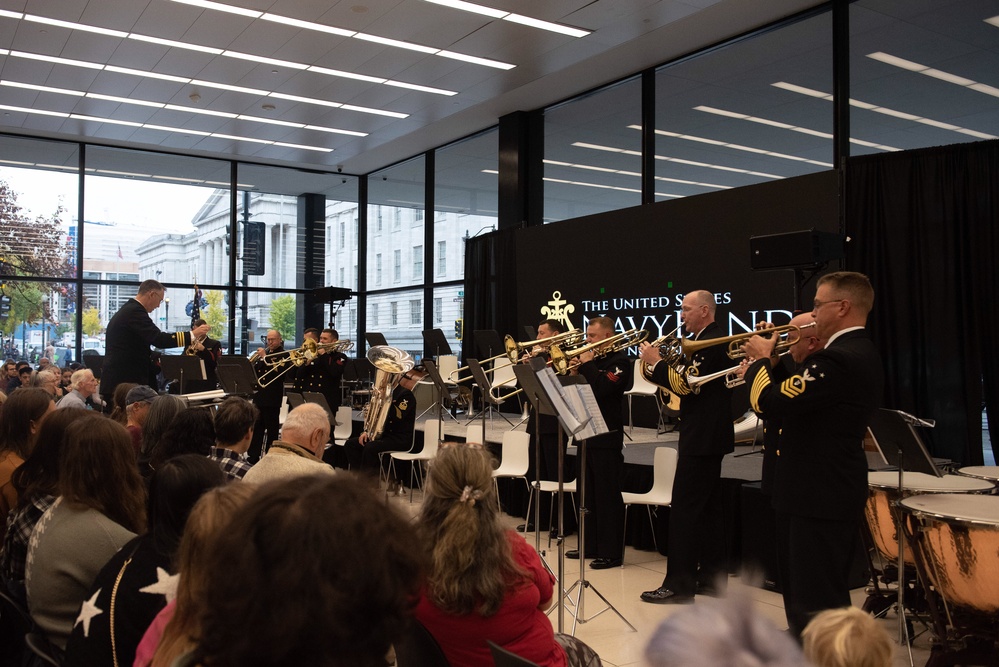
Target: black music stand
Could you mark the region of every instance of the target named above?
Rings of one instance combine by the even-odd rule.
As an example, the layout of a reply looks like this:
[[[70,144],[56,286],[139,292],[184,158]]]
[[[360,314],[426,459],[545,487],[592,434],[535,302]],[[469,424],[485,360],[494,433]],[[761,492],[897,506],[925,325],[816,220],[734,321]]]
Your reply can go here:
[[[221,385],[226,394],[244,397],[250,397],[256,389],[256,377],[251,362],[246,357],[237,356],[224,356],[219,359],[218,366],[216,371]]]
[[[185,380],[208,380],[203,360],[199,357],[192,355],[168,355],[164,354],[161,358],[161,365],[164,376],[168,380],[179,380],[179,394],[184,395]]]
[[[424,342],[424,356],[432,358],[436,360],[442,355],[452,355],[453,353],[449,343],[441,329],[433,329],[429,330],[423,330],[422,334]]]
[[[881,408],[875,411],[871,418],[868,428],[874,442],[885,461],[898,468],[898,482],[897,491],[899,500],[904,497],[903,471],[908,467],[911,472],[920,472],[942,478],[944,473],[938,468],[914,426],[935,426],[934,422],[920,419],[901,411]],[[899,622],[898,637],[899,642],[909,646],[908,628],[904,603],[905,582],[904,539],[902,528],[904,519],[896,508],[895,519],[898,530],[898,558],[897,562],[898,580],[898,596],[897,601]]]
[[[557,377],[547,365],[535,373],[539,391],[543,393],[554,409],[560,424],[560,430],[577,436],[581,433],[589,433],[591,437],[609,432],[600,413],[593,414],[593,409],[599,410],[591,388],[582,376]],[[608,610],[612,611],[634,631],[638,631],[606,597],[586,579],[585,562],[586,500],[586,452],[587,438],[579,438],[577,442],[577,458],[578,462],[577,483],[580,516],[578,545],[580,571],[579,578],[563,595],[569,599],[573,591],[579,589],[574,605],[574,615],[573,635],[577,623],[585,623]],[[589,618],[584,618],[584,594],[586,589],[591,589],[607,606]],[[583,410],[578,414],[573,413],[572,400],[568,395],[574,391],[579,394]],[[564,462],[562,460],[564,453],[560,445],[559,454],[559,474],[561,479]],[[558,386],[553,385],[551,392],[546,384],[551,377],[558,378]],[[568,390],[568,385],[580,385],[579,389]],[[563,515],[559,513],[560,531]],[[587,412],[587,404],[593,407]],[[562,391],[561,387],[567,387],[566,391]],[[547,378],[540,377],[547,374]]]
[[[524,325],[523,329],[526,335],[526,340],[532,341],[537,339],[537,331],[535,327],[528,325]]]
[[[478,359],[490,359],[504,352],[505,348],[503,341],[496,330],[475,330],[473,333],[473,338]]]
[[[369,347],[388,345],[387,341],[382,333],[374,332],[365,333],[365,339]]]
[[[92,371],[96,379],[100,380],[104,361],[104,355],[96,353],[82,355],[82,360],[86,368]]]
[[[434,361],[426,358],[423,361],[423,365],[436,388],[438,393],[438,398],[436,402],[425,410],[417,419],[430,410],[436,407],[438,412],[438,444],[443,441],[443,415],[448,414],[456,422],[458,422],[457,418],[448,411],[444,410],[444,404],[445,400],[449,400],[453,406],[453,398],[449,389],[444,382]]]

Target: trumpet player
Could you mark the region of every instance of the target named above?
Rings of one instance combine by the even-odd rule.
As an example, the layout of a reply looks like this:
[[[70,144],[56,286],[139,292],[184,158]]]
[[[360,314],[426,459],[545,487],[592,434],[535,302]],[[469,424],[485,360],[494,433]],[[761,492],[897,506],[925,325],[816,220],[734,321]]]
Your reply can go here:
[[[381,455],[386,452],[405,451],[411,447],[414,435],[416,415],[416,402],[413,389],[425,373],[420,366],[404,372],[392,394],[392,403],[381,434],[375,439],[370,439],[367,433],[363,432],[357,437],[348,439],[345,444],[345,453],[352,470],[369,477],[373,483],[377,484],[381,461]]]
[[[295,391],[300,392],[304,391],[321,393],[325,396],[328,406],[335,411],[342,401],[341,383],[348,357],[340,352],[330,351],[325,347],[337,342],[339,338],[337,331],[333,329],[323,329],[320,333],[319,329],[311,328],[305,331],[304,338],[316,341],[318,345],[316,356],[311,362],[303,365],[297,369],[294,383]]]
[[[742,347],[747,356],[756,359],[745,375],[753,409],[767,417],[782,419],[772,499],[776,515],[779,572],[789,629],[797,638],[812,615],[822,610],[850,605],[849,572],[868,494],[866,458],[862,446],[865,428],[882,399],[883,377],[880,355],[864,328],[875,296],[867,276],[853,272],[834,272],[819,279],[811,316],[815,323],[814,336],[827,344],[810,355],[797,373],[782,380],[772,358],[775,338],[751,337]]]
[[[199,318],[192,321],[191,328],[191,343],[186,349],[186,353],[200,358],[204,363],[206,376],[206,380],[196,380],[185,382],[185,388],[189,393],[213,390],[218,388],[218,380],[216,371],[218,362],[222,355],[222,346],[220,341],[210,338],[207,332],[200,335],[194,334],[195,330],[201,330],[208,325],[204,319]]]
[[[686,382],[687,375],[707,375],[731,367],[723,345],[706,347],[693,354],[685,369],[678,371],[662,360],[656,348],[644,342],[640,353],[643,361],[653,366],[652,382],[671,389],[681,398],[677,469],[673,486],[669,525],[667,574],[659,588],[641,593],[642,601],[660,604],[682,604],[692,602],[696,592],[720,593],[727,577],[724,543],[724,522],[721,482],[721,466],[723,457],[734,450],[734,433],[729,390],[722,381],[704,383],[699,393],[692,392]],[[700,340],[722,337],[723,331],[715,321],[716,303],[712,292],[697,290],[686,294],[681,305],[681,319],[685,332]]]
[[[250,447],[247,452],[247,457],[251,464],[260,459],[265,433],[268,443],[278,440],[280,429],[280,412],[284,393],[283,382],[276,381],[257,389],[252,401],[259,411],[253,431]],[[256,376],[260,377],[270,369],[264,361],[268,355],[284,352],[283,339],[279,331],[272,329],[267,331],[265,346],[256,350],[250,358]]]
[[[610,432],[588,439],[585,483],[587,503],[592,511],[586,517],[585,552],[594,559],[589,566],[595,570],[621,566],[623,557],[623,519],[624,507],[621,494],[624,465],[623,454],[623,416],[622,403],[624,392],[631,384],[633,365],[622,350],[599,357],[592,349],[578,355],[579,365],[572,371],[584,377],[591,387]],[[590,320],[587,327],[587,343],[597,343],[614,335],[614,321],[608,317],[597,317]]]

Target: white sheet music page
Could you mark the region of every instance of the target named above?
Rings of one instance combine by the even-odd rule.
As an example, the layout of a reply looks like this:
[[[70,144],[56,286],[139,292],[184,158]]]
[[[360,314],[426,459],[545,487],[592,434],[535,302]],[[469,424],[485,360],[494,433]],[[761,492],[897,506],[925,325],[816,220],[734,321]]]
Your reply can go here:
[[[555,410],[564,430],[571,435],[576,433],[583,426],[582,421],[569,404],[565,392],[556,375],[550,367],[546,367],[537,372],[537,377],[541,386],[547,395]]]
[[[584,439],[605,433],[609,430],[603,417],[592,389],[588,384],[577,384],[563,387],[574,411],[577,415],[581,415],[588,420],[580,430],[573,435],[578,439]]]

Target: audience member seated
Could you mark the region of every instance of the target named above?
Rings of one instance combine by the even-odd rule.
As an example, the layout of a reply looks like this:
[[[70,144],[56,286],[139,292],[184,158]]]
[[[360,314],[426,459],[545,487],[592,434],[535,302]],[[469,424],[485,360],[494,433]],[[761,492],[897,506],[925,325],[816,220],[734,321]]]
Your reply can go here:
[[[186,406],[185,402],[177,396],[169,395],[158,395],[151,403],[143,429],[142,445],[138,458],[139,470],[143,477],[147,478],[151,476],[152,471],[151,460],[153,451],[156,449],[176,415],[185,410]]]
[[[133,383],[120,383],[115,389],[112,396],[110,417],[123,425],[127,424],[126,401],[128,393],[131,389],[140,385]]]
[[[570,635],[555,634],[544,610],[552,603],[555,579],[544,567],[538,554],[518,533],[502,529],[499,520],[499,504],[493,487],[493,456],[479,446],[452,444],[441,447],[429,471],[420,521],[430,559],[429,570],[415,614],[439,643],[452,667],[476,667],[493,663],[487,640],[541,666],[600,666],[600,659],[590,647]]]
[[[60,375],[51,370],[40,370],[33,375],[29,386],[42,389],[51,395],[57,401],[64,397],[59,385],[60,379]]]
[[[91,587],[66,647],[64,667],[88,667],[98,665],[132,665],[136,648],[144,633],[159,611],[175,597],[177,584],[174,560],[185,524],[193,506],[206,491],[224,484],[225,479],[218,467],[204,457],[190,454],[172,458],[155,471],[151,479],[148,506],[148,532],[130,541],[102,568]]]
[[[324,408],[314,403],[305,403],[290,411],[283,426],[280,440],[273,441],[269,446],[267,452],[244,476],[244,481],[256,483],[261,483],[273,480],[312,474],[334,475],[334,469],[322,461],[322,455],[330,434],[330,425],[328,415]]]
[[[231,395],[222,402],[215,415],[215,424],[216,444],[211,449],[209,457],[215,460],[230,481],[242,479],[251,466],[247,459],[246,454],[252,440],[254,425],[259,415],[259,410],[251,401]]]
[[[661,623],[654,633],[645,650],[645,658],[649,667],[780,667],[805,667],[809,666],[796,641],[786,632],[778,630],[775,625],[754,610],[752,600],[745,594],[733,593],[723,599],[709,599],[678,611]]]
[[[854,606],[820,612],[808,624],[802,634],[804,654],[814,667],[890,667],[893,663],[893,640],[873,616]]]
[[[158,396],[150,387],[143,385],[131,385],[131,383],[124,383],[133,387],[127,391],[124,401],[125,405],[124,411],[125,419],[124,424],[131,437],[137,460],[142,450],[144,427],[152,403]]]
[[[98,382],[90,369],[83,369],[73,373],[71,377],[71,390],[58,401],[57,406],[60,409],[72,408],[79,409],[91,409],[86,400],[91,397],[98,390]]]
[[[151,453],[151,465],[154,470],[173,457],[185,454],[197,454],[206,458],[215,442],[215,432],[212,412],[206,408],[190,408],[182,411],[175,416],[161,439]]]
[[[59,496],[37,523],[30,539],[26,565],[26,584],[28,607],[34,621],[56,647],[63,649],[75,623],[81,617],[81,605],[87,601],[88,592],[98,572],[123,545],[145,529],[145,487],[135,467],[129,436],[121,425],[101,415],[88,412],[85,417],[75,421],[66,429],[59,466]]]
[[[10,394],[0,410],[0,517],[5,522],[10,510],[18,504],[18,495],[11,481],[13,473],[29,456],[33,448],[34,440],[42,419],[47,413],[55,410],[55,404],[51,395],[41,389],[33,388],[18,388]]]
[[[411,525],[352,476],[321,477],[312,475],[262,486],[229,526],[209,545],[204,557],[208,561],[201,638],[188,663],[218,667],[259,667],[279,665],[305,665],[323,667],[384,667],[390,647],[400,639],[409,619],[409,608],[419,585],[420,562]]]
[[[26,605],[24,586],[25,566],[29,538],[36,523],[56,499],[59,476],[59,460],[66,427],[87,413],[76,410],[54,410],[42,418],[32,452],[25,462],[13,472],[12,483],[18,497],[18,503],[6,520],[6,531],[0,556],[0,574],[11,594],[22,603]]]
[[[136,651],[134,667],[146,667],[151,664],[171,667],[177,658],[193,649],[200,634],[199,618],[203,607],[203,593],[209,564],[205,557],[205,549],[210,540],[226,531],[230,522],[256,492],[255,485],[238,484],[215,488],[204,495],[195,505],[185,526],[176,559],[179,576],[176,595],[158,614],[146,630]],[[209,465],[214,465],[210,460],[204,459]]]

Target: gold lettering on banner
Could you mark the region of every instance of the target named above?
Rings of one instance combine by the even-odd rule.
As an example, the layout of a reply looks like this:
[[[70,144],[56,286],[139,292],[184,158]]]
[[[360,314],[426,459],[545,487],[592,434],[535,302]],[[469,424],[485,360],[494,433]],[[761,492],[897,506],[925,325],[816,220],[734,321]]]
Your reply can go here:
[[[552,293],[552,300],[549,301],[547,306],[543,306],[540,311],[545,318],[555,320],[563,324],[568,332],[576,328],[569,319],[569,315],[575,312],[575,306],[562,299],[560,290]]]

